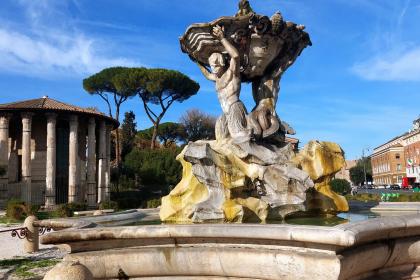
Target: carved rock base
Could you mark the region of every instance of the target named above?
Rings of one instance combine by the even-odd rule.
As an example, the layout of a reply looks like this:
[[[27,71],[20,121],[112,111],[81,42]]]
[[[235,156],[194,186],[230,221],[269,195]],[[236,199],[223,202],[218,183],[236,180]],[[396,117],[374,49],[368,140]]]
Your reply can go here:
[[[314,185],[307,173],[295,167],[291,160],[294,154],[289,144],[275,145],[250,142],[239,144],[234,144],[228,141],[198,141],[188,144],[177,158],[183,165],[183,177],[181,181],[169,195],[163,198],[160,214],[161,220],[165,222],[187,223],[206,222],[263,222],[268,219],[282,220],[289,213],[305,210],[306,190]]]

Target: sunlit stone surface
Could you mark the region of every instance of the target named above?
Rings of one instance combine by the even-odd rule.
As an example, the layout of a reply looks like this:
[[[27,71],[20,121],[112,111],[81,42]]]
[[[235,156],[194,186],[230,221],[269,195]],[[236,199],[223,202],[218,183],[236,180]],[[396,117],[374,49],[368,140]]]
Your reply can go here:
[[[345,197],[339,195],[332,191],[329,185],[334,176],[345,164],[344,153],[338,144],[330,142],[310,141],[297,155],[294,159],[294,162],[308,174],[315,184],[315,191],[308,192],[307,205],[308,210],[315,210],[332,213],[339,212],[345,212],[349,210],[349,206]]]

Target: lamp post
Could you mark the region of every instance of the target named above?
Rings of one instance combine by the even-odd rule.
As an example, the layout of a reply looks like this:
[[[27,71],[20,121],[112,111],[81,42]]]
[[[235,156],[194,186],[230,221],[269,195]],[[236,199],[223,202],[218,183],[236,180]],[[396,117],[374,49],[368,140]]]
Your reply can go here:
[[[365,152],[365,151],[368,152],[369,150],[369,148],[363,148],[362,151],[363,168],[364,170],[364,183],[366,186],[367,188],[367,180],[366,167]]]

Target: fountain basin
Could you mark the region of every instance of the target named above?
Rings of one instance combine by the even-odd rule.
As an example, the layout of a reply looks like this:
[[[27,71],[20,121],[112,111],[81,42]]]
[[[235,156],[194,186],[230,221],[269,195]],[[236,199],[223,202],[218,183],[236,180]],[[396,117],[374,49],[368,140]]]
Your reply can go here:
[[[52,233],[42,237],[41,242],[45,244],[54,244],[71,253],[64,258],[69,261],[78,261],[91,271],[95,279],[120,279],[125,276],[135,279],[225,279],[229,277],[235,279],[414,279],[420,279],[420,215],[381,218],[329,227],[289,225],[219,224],[137,226],[68,230]]]

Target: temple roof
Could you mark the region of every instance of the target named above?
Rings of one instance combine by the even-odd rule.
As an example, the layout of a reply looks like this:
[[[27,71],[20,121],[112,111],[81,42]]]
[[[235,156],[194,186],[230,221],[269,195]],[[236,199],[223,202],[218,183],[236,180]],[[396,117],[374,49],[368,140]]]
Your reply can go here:
[[[11,103],[0,104],[0,111],[56,111],[73,112],[79,114],[87,114],[96,116],[104,118],[111,122],[116,126],[118,126],[118,122],[114,119],[106,115],[101,112],[94,109],[80,107],[61,102],[50,98],[46,96],[36,99],[25,100]]]

